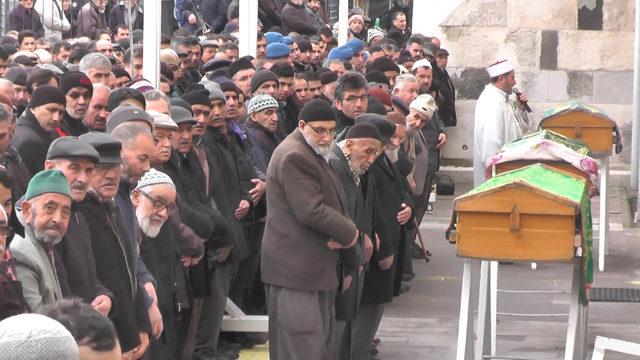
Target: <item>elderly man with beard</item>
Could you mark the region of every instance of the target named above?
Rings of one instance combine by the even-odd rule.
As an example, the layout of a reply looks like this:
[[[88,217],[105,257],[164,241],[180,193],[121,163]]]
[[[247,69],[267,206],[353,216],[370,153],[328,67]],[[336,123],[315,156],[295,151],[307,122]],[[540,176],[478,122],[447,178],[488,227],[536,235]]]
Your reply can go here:
[[[21,208],[25,229],[25,238],[16,236],[11,242],[10,250],[15,262],[17,279],[21,282],[24,298],[30,309],[36,311],[44,305],[55,303],[63,298],[56,270],[54,266],[53,247],[61,241],[67,229],[71,213],[71,207],[72,197],[67,180],[61,172],[56,170],[45,170],[34,175],[30,182]]]
[[[396,126],[381,115],[373,114],[366,114],[356,118],[356,123],[365,122],[375,125],[381,133],[385,150],[385,154],[379,157],[370,168],[368,175],[374,178],[376,199],[374,204],[375,222],[375,230],[380,242],[379,247],[375,249],[369,269],[365,273],[363,293],[360,307],[354,323],[352,349],[352,355],[354,359],[369,359],[368,352],[381,320],[385,303],[391,302],[394,295],[398,294],[396,287],[396,272],[403,270],[399,266],[398,256],[403,254],[405,226],[411,218],[413,205],[409,194],[405,189],[405,184],[394,163],[397,159],[400,146],[400,140],[396,135]]]
[[[131,194],[131,198],[140,232],[140,253],[150,271],[154,276],[157,282],[157,289],[158,305],[163,316],[163,333],[159,338],[151,342],[149,356],[153,359],[174,359],[180,357],[182,348],[177,349],[178,329],[179,319],[182,315],[181,310],[190,306],[186,281],[186,276],[179,260],[179,252],[178,235],[168,220],[175,206],[176,198],[176,187],[168,175],[152,168],[141,177]]]
[[[96,275],[96,266],[92,251],[90,231],[87,222],[82,213],[78,211],[78,204],[84,200],[94,169],[94,165],[99,159],[99,154],[89,143],[76,137],[69,136],[57,139],[50,146],[44,166],[47,171],[53,169],[61,171],[65,175],[70,187],[72,199],[72,204],[69,225],[63,241],[54,247],[55,263],[63,297],[77,297],[90,304],[104,315],[108,316],[112,306],[112,293],[100,283]]]
[[[355,319],[363,287],[364,275],[363,266],[370,261],[373,249],[371,238],[375,238],[373,231],[373,202],[375,198],[374,193],[366,190],[374,188],[373,178],[365,174],[382,150],[381,136],[379,130],[374,125],[366,123],[358,123],[349,129],[344,140],[333,146],[332,153],[329,162],[341,181],[346,197],[349,217],[354,220],[359,231],[363,234],[357,246],[341,252],[338,272],[341,282],[337,294],[335,307],[336,315],[336,328],[334,334],[335,345],[333,349],[332,359],[348,359],[351,347],[352,331],[352,324]]]
[[[65,94],[66,100],[66,108],[61,122],[60,127],[57,131],[60,136],[79,136],[89,131],[84,121],[91,99],[93,91],[93,86],[90,79],[83,73],[76,71],[71,71],[64,74],[60,80],[60,90]]]
[[[323,100],[315,99],[306,104],[300,112],[298,127],[274,152],[267,173],[267,218],[262,247],[262,277],[266,287],[269,322],[270,357],[274,359],[330,359],[333,329],[335,325],[334,303],[339,281],[336,270],[338,264],[339,250],[353,247],[358,241],[359,231],[348,216],[345,194],[339,179],[326,160],[330,158],[336,124],[336,117],[330,104]]]
[[[54,139],[57,138],[56,130],[60,124],[65,107],[66,101],[64,94],[57,88],[49,85],[45,85],[37,88],[32,95],[28,108],[18,120],[14,136],[12,140],[12,145],[21,157],[31,176],[43,169],[44,164],[49,146]]]
[[[112,136],[104,133],[92,132],[81,136],[81,139],[91,144],[99,154],[99,159],[89,185],[90,189],[85,198],[79,205],[79,210],[84,216],[89,226],[91,243],[96,265],[97,278],[113,293],[115,305],[112,312],[112,320],[116,328],[124,359],[140,358],[144,353],[148,345],[148,335],[151,331],[143,287],[139,286],[136,276],[136,249],[131,243],[124,229],[126,225],[113,200],[117,195],[122,174],[121,142]]]
[[[107,109],[108,99],[111,92],[110,88],[102,84],[95,84],[92,96],[84,120],[84,122],[89,131],[106,132],[106,124],[109,113]]]

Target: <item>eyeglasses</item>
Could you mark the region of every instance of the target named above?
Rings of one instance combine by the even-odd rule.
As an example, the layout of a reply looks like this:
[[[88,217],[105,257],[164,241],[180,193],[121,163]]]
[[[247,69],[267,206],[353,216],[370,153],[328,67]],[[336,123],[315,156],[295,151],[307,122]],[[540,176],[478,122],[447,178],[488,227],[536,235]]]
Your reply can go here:
[[[70,92],[72,93],[68,93],[67,96],[74,100],[76,100],[82,97],[86,100],[87,100],[91,98],[91,94],[88,92],[83,93],[75,92]]]
[[[342,100],[350,103],[354,103],[358,101],[359,100],[363,102],[367,101],[368,97],[366,94],[365,95],[359,96],[351,95],[345,98],[342,98]]]
[[[0,236],[7,237],[13,235],[13,228],[10,226],[0,226]]]
[[[305,124],[310,127],[315,133],[322,137],[329,135],[329,136],[333,137],[333,136],[335,133],[335,128],[331,129],[317,129],[308,123]]]
[[[145,192],[143,191],[139,191],[142,195],[150,201],[152,202],[153,210],[159,213],[160,212],[166,209],[168,212],[169,210],[169,205],[160,200],[155,199]]]

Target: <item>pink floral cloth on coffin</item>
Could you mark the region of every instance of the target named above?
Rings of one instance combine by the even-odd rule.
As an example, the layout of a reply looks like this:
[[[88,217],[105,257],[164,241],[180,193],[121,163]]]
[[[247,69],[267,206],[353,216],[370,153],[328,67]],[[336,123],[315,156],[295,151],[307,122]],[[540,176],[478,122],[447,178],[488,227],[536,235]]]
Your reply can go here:
[[[562,144],[546,139],[538,138],[528,142],[522,142],[521,146],[511,147],[506,146],[488,160],[485,175],[487,179],[491,178],[493,175],[494,166],[498,164],[513,161],[523,160],[544,161],[563,161],[569,163],[582,172],[588,175],[591,182],[589,192],[591,196],[597,195],[599,191],[599,185],[598,164],[596,160],[589,156],[577,152]]]

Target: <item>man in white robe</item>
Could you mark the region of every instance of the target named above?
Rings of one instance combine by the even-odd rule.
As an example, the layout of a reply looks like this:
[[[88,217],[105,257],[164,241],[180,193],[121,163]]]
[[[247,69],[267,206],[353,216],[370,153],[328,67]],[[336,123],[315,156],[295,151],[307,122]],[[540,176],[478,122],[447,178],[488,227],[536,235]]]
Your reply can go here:
[[[475,113],[473,160],[474,172],[474,186],[478,186],[485,181],[485,170],[488,159],[500,150],[504,144],[522,137],[528,130],[530,124],[522,103],[527,101],[525,94],[510,96],[516,83],[513,64],[508,60],[503,60],[488,67],[487,70],[491,78],[491,83],[486,85],[476,104]]]

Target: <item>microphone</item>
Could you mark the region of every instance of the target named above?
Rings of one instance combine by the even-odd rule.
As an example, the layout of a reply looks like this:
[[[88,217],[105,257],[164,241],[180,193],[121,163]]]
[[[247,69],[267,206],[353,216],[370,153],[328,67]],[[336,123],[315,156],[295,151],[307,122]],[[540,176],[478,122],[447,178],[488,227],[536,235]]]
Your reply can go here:
[[[529,106],[527,101],[521,101],[520,98],[521,94],[517,88],[515,86],[512,90],[515,95],[516,95],[518,102],[524,106],[525,111],[526,111],[531,114],[532,110]]]

